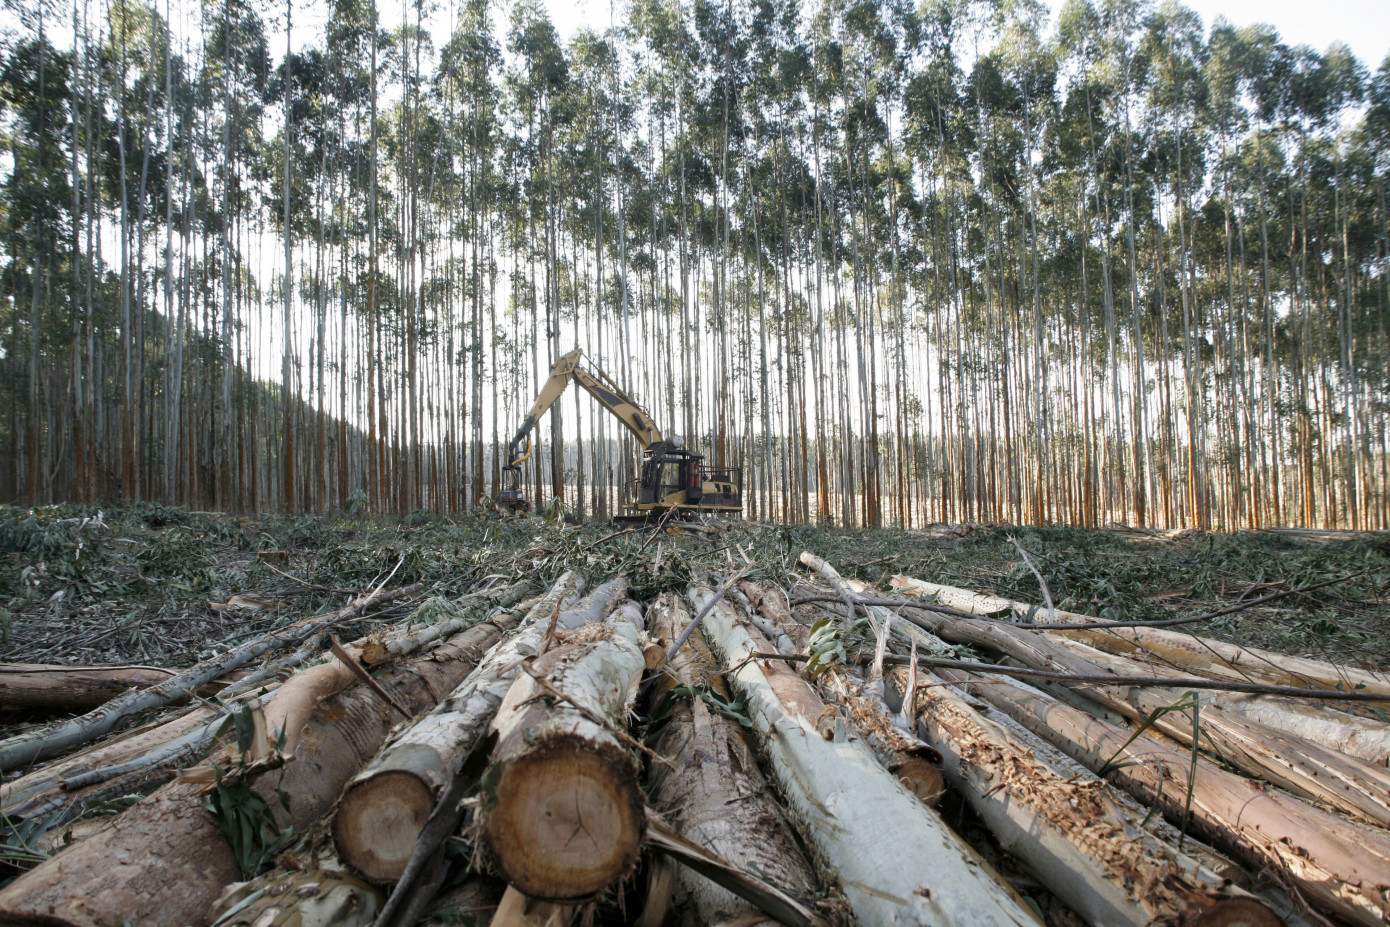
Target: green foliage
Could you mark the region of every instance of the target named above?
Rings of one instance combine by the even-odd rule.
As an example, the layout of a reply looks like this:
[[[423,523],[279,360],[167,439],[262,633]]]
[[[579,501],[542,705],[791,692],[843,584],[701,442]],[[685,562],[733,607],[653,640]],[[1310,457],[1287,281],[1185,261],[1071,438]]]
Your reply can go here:
[[[748,703],[746,695],[741,694],[730,701],[710,686],[701,684],[690,686],[683,685],[671,687],[652,710],[645,738],[648,744],[654,744],[672,721],[675,707],[683,701],[698,698],[715,714],[733,721],[743,727],[751,729],[752,720],[748,713]]]
[[[857,650],[867,643],[866,636],[869,626],[868,619],[858,618],[846,630],[841,619],[823,618],[812,624],[808,639],[808,651],[810,658],[806,665],[806,672],[813,678],[818,678],[830,665],[849,663],[851,649]]]
[[[218,763],[213,766],[215,781],[214,790],[203,798],[203,806],[213,817],[219,829],[231,846],[243,879],[253,878],[274,860],[279,853],[290,846],[294,839],[293,828],[281,829],[275,821],[269,805],[252,787],[251,777],[244,774],[255,733],[255,725],[250,709],[244,707],[231,715],[240,757],[239,765],[225,771]],[[289,796],[277,788],[275,793],[285,810],[289,811]],[[284,750],[285,734],[281,730],[275,749]]]

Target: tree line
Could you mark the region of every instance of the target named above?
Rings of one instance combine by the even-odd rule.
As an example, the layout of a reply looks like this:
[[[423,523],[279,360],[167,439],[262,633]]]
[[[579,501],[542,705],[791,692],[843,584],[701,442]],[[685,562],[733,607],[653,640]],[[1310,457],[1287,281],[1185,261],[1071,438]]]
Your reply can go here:
[[[576,345],[718,465],[742,465],[750,517],[841,525],[914,525],[938,520],[1216,527],[1291,525],[1390,528],[1390,212],[1390,57],[1373,71],[1338,43],[1319,53],[1258,25],[1210,24],[1173,0],[1068,0],[1053,24],[1033,0],[629,0],[609,27],[562,40],[540,0],[327,1],[323,22],[304,27],[292,0],[208,0],[192,10],[144,0],[41,0],[0,47],[0,112],[6,143],[0,170],[0,493],[18,503],[152,499],[223,511],[468,510],[496,492],[506,442],[555,358]],[[602,518],[617,511],[634,465],[630,442],[576,390],[544,422],[525,476],[539,502]]]

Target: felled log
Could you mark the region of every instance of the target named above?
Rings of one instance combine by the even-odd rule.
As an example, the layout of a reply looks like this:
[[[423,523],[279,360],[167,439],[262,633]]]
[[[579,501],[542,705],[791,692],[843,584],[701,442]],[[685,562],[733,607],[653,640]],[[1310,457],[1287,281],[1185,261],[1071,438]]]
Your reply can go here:
[[[537,653],[553,615],[558,629],[578,627],[591,620],[601,620],[626,591],[621,581],[603,584],[573,607],[565,610],[563,603],[583,585],[578,573],[565,574],[528,612],[516,633],[493,648],[443,702],[423,718],[396,733],[345,790],[333,822],[334,839],[340,859],[363,877],[381,884],[399,879],[442,790],[453,781],[484,735],[524,659]]]
[[[1390,824],[1390,771],[1312,742],[1285,735],[1246,718],[1210,706],[1201,712],[1201,746],[1229,763],[1305,797],[1323,801],[1354,816],[1379,823]],[[1030,668],[1089,675],[1099,669],[1036,632],[997,621],[967,619],[937,612],[906,609],[903,617],[946,639],[1000,651]],[[1194,735],[1190,713],[1164,711],[1175,701],[1167,691],[1141,687],[1096,687],[1086,690],[1085,696],[1141,724],[1151,721],[1155,729],[1188,745]],[[858,593],[869,587],[849,579],[846,584]]]
[[[580,629],[569,641],[539,655],[511,686],[490,727],[497,740],[484,778],[479,827],[492,864],[514,888],[533,899],[563,904],[585,900],[625,878],[636,867],[645,827],[645,803],[633,740],[625,733],[627,717],[646,666],[640,608],[627,602],[601,624]]]
[[[1032,914],[1005,883],[948,827],[883,769],[863,741],[823,737],[817,726],[825,707],[806,682],[779,660],[761,664],[748,656],[769,650],[768,642],[739,621],[731,608],[715,607],[704,620],[704,632],[733,681],[734,687],[747,697],[750,716],[767,761],[805,837],[823,866],[837,873],[854,914],[861,923],[967,925],[1036,924]],[[697,589],[692,596],[698,605],[706,593]]]
[[[78,744],[93,740],[109,732],[122,720],[140,711],[187,700],[190,692],[272,650],[306,640],[361,612],[372,605],[410,594],[419,588],[419,583],[384,593],[379,590],[359,597],[347,608],[305,619],[240,645],[219,656],[210,658],[155,685],[118,696],[84,715],[42,728],[22,732],[0,743],[0,769],[10,770]]]
[[[457,601],[458,616],[427,626],[408,626],[391,631],[383,636],[370,638],[361,647],[360,661],[368,666],[375,666],[411,653],[437,640],[443,640],[472,625],[477,619],[476,611],[480,607],[509,607],[522,600],[529,585],[525,582],[518,582],[502,588],[470,594]]]
[[[360,666],[366,653],[379,643],[376,638],[370,637],[340,648],[341,655],[297,673],[282,686],[265,710],[265,724],[273,736],[283,731],[286,752],[293,753],[305,721],[322,700],[361,682]],[[475,624],[483,607],[512,605],[524,595],[524,584],[515,584],[499,590],[486,591],[464,598],[459,618],[443,624],[395,634],[388,639],[391,646],[381,648],[375,665],[404,657],[441,638],[437,632],[441,628],[451,636]],[[344,657],[359,664],[356,668],[344,661]]]
[[[169,742],[203,727],[218,714],[216,709],[198,706],[167,721],[152,723],[122,734],[109,742],[101,743],[0,786],[0,812],[11,818],[30,816],[38,808],[64,795],[63,780],[88,772],[127,762],[144,756]]]
[[[315,870],[275,872],[248,882],[234,884],[220,896],[207,917],[220,927],[371,927],[381,907],[382,899],[378,889],[341,871]]]
[[[177,674],[171,671],[141,666],[105,667],[97,666],[72,666],[41,664],[0,664],[0,710],[34,712],[62,712],[88,709],[104,703],[130,689],[146,688],[164,681]]]
[[[1213,692],[1205,695],[1204,700],[1228,713],[1238,715],[1281,733],[1308,740],[1382,767],[1390,763],[1390,725],[1377,719],[1360,717],[1328,707],[1281,696],[1264,696],[1239,693]],[[1183,672],[1161,663],[1120,656],[1100,650],[1080,641],[1059,636],[1055,642],[1077,656],[1121,674],[1145,673],[1157,676],[1182,677]]]
[[[1379,829],[1358,825],[1292,797],[1223,770],[1204,760],[1198,763],[1192,790],[1190,826],[1204,839],[1256,869],[1269,868],[1315,905],[1355,924],[1380,925],[1390,914],[1390,835]],[[1108,777],[1149,807],[1157,803],[1170,822],[1183,821],[1189,791],[1190,754],[1167,748],[1142,735],[1126,748],[1129,732],[1068,707],[1036,691],[1009,684],[996,676],[984,684],[967,686],[967,691],[1050,742],[1092,770],[1107,769]],[[955,683],[979,682],[979,678],[953,670],[941,670],[939,675]]]
[[[1385,674],[1228,643],[1172,630],[1136,626],[1048,632],[1068,636],[1105,651],[1129,657],[1147,652],[1183,669],[1197,673],[1214,672],[1222,677],[1234,669],[1244,676],[1273,684],[1308,688],[1357,689],[1390,694],[1390,679]],[[1027,604],[898,575],[890,581],[895,588],[912,595],[935,596],[941,604],[982,615],[1006,612],[1025,617],[1032,608]],[[1059,621],[1075,623],[1096,621],[1092,616],[1060,610],[1055,613]]]
[[[784,891],[808,896],[815,884],[811,869],[760,771],[743,727],[711,709],[699,693],[703,688],[727,703],[731,696],[701,635],[691,636],[652,692],[653,704],[670,710],[654,750],[671,761],[669,767],[652,766],[650,773],[650,795],[655,807],[668,811],[668,819],[679,833],[742,869],[751,869]],[[699,927],[746,918],[750,926],[756,907],[684,866],[675,867],[668,902],[672,915],[663,922],[674,927]],[[647,610],[649,632],[664,641],[673,641],[693,617],[680,599],[667,593]],[[670,696],[677,686],[689,691],[680,698]]]
[[[216,893],[239,876],[235,854],[203,804],[200,783],[175,781],[115,818],[108,827],[29,871],[0,892],[0,921],[71,925],[75,927],[121,927],[123,919],[152,927],[202,924]],[[294,757],[273,774],[273,782],[256,785],[272,798],[267,803],[281,826],[302,829],[327,811],[347,781],[375,751],[398,720],[397,712],[365,686],[356,686],[321,702],[302,729]],[[417,711],[433,705],[465,677],[478,657],[517,617],[501,616],[455,636],[441,648],[404,663],[384,675],[378,682],[399,702]],[[273,795],[277,788],[290,797],[287,811]]]
[[[1146,833],[1128,826],[1098,780],[1077,781],[1059,774],[997,725],[983,718],[958,696],[927,674],[930,685],[916,688],[915,709],[911,695],[905,695],[904,709],[917,718],[923,736],[942,752],[947,779],[966,799],[1000,843],[1087,923],[1139,927],[1150,924],[1192,923],[1273,927],[1283,922],[1258,901]],[[905,690],[907,673],[899,670],[895,678]]]

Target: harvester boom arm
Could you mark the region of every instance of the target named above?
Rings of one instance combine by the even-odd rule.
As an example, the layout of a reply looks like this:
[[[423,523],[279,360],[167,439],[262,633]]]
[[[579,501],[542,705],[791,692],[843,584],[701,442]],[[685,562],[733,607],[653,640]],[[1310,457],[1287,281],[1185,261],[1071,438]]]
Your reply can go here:
[[[573,379],[611,413],[634,435],[642,449],[646,450],[663,439],[660,431],[648,414],[607,375],[597,368],[589,369],[581,367],[582,349],[575,349],[557,360],[530,410],[509,444],[508,467],[517,467],[529,457],[531,450],[530,433],[538,421],[558,400]]]

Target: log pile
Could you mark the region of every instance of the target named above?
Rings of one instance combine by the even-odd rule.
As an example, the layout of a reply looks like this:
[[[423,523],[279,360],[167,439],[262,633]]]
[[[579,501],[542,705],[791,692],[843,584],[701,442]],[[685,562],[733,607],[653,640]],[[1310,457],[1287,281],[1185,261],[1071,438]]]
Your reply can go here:
[[[15,666],[0,672],[0,688],[30,712],[83,712],[0,740],[0,759],[15,771],[0,787],[6,865],[27,870],[0,889],[0,924],[141,925],[443,924],[552,925],[1074,924],[1178,927],[1320,923],[1385,924],[1390,916],[1390,725],[1380,719],[1390,684],[1378,674],[1209,641],[1181,631],[1106,623],[1022,604],[904,576],[873,589],[807,552],[795,592],[731,564],[639,595],[641,570],[598,572],[581,561],[547,578],[492,576],[454,601],[438,622],[402,621],[340,644],[342,622],[391,602],[419,605],[422,588],[369,589],[340,610],[300,619],[184,670]]]

